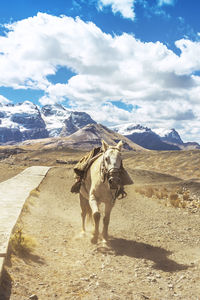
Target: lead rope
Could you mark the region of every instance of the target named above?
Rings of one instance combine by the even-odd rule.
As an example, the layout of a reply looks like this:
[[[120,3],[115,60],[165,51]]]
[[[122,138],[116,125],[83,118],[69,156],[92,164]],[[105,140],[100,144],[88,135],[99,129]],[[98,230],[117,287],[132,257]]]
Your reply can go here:
[[[119,189],[116,189],[114,194],[113,196],[112,190],[111,188],[111,193],[112,197],[111,201],[111,205],[114,205],[117,198],[117,196]]]
[[[121,194],[121,198],[120,199],[126,198],[127,194],[124,190],[123,186],[120,186],[120,187],[116,189],[114,194],[113,196],[112,190],[111,188],[111,192],[112,198],[111,203],[113,206],[115,202],[119,195]],[[106,171],[104,159],[104,156],[103,156],[100,170],[103,183],[104,181],[105,183],[106,178],[108,175],[108,173]],[[122,169],[123,168],[123,164],[121,160],[121,164],[120,169]]]

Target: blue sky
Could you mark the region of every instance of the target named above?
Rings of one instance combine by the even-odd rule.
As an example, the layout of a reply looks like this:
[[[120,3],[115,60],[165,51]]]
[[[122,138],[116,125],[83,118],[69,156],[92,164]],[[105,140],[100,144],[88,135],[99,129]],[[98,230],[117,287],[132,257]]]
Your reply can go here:
[[[121,123],[137,123],[154,128],[176,128],[185,141],[200,141],[199,133],[200,129],[200,24],[199,20],[200,2],[196,0],[70,0],[45,1],[41,0],[10,0],[4,1],[0,0],[0,102],[5,103],[9,101],[15,103],[29,100],[38,105],[52,104],[58,102],[70,108],[87,112],[97,121],[106,125],[113,125]]]

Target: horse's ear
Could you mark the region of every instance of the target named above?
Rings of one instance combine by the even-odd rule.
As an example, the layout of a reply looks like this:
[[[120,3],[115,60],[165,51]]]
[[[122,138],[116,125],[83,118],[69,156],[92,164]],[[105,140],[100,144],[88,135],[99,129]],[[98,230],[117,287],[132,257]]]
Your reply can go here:
[[[119,151],[121,151],[123,144],[123,142],[121,141],[116,145],[118,146],[116,146]]]
[[[106,152],[109,147],[109,146],[103,139],[102,142],[102,148],[103,152]]]

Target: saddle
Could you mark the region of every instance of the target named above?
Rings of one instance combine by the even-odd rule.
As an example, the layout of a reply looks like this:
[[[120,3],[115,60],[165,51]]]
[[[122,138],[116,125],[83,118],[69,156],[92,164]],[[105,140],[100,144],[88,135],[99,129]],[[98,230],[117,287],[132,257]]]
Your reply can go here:
[[[75,165],[74,170],[75,174],[76,182],[72,185],[71,190],[72,193],[79,193],[81,187],[81,183],[84,178],[86,175],[87,171],[95,160],[101,155],[102,155],[102,152],[101,147],[96,147],[98,148],[95,148],[87,154]]]
[[[81,183],[84,178],[85,178],[87,171],[95,160],[100,156],[101,156],[103,152],[100,146],[99,148],[95,148],[87,154],[75,165],[74,169],[76,181],[73,185],[71,189],[72,194],[73,193],[79,193],[81,187]],[[122,191],[119,193],[122,197],[126,197],[126,193],[124,190],[124,186],[133,184],[133,182],[127,171],[124,168],[122,163],[120,172],[121,186],[119,191]]]

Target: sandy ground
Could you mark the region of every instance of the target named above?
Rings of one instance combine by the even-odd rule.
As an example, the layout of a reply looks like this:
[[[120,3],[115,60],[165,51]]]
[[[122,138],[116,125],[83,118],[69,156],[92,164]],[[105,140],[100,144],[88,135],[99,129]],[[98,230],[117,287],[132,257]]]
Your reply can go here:
[[[23,233],[37,241],[37,245],[33,252],[22,256],[17,256],[11,253],[7,258],[0,293],[0,300],[20,300],[37,299],[41,300],[88,299],[98,299],[103,300],[116,299],[163,299],[187,299],[196,300],[200,299],[200,212],[193,213],[188,210],[164,206],[161,202],[136,194],[133,186],[127,187],[128,197],[122,200],[118,200],[112,212],[109,230],[110,237],[107,246],[100,239],[97,245],[91,244],[90,239],[91,226],[88,227],[88,232],[85,237],[80,235],[81,222],[78,196],[70,193],[69,190],[73,181],[73,172],[70,166],[62,166],[51,169],[39,187],[39,192],[32,195],[28,200],[19,221],[19,226],[23,229]]]
[[[0,182],[7,180],[12,177],[16,175],[25,169],[27,167],[21,166],[13,166],[6,163],[1,163],[0,166]]]

